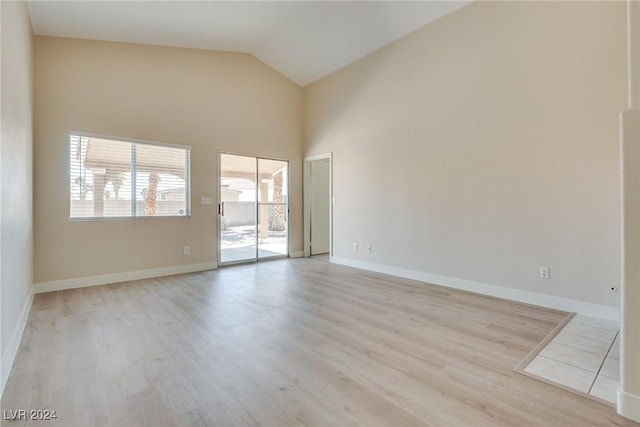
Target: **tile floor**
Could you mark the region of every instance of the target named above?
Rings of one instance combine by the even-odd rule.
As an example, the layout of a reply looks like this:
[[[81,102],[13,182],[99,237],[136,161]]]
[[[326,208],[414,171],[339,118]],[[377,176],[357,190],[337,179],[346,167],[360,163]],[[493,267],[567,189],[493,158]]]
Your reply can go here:
[[[590,317],[578,314],[538,353],[524,369],[524,371],[547,380],[584,393],[614,404],[616,400],[616,392],[619,382],[619,322]]]

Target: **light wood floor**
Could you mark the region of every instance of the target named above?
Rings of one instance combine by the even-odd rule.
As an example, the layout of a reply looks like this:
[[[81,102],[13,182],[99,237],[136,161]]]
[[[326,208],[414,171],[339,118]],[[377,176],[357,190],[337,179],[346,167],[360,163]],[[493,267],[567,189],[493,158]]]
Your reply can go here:
[[[512,368],[565,317],[566,313],[490,298],[339,266],[315,259],[294,259],[231,267],[214,271],[37,295],[17,358],[2,400],[2,409],[56,409],[58,422],[31,422],[27,425],[97,426],[226,425],[398,426],[407,425],[444,426],[628,426],[637,425],[618,416],[612,408],[513,372]],[[16,426],[26,424],[17,420],[3,425]]]

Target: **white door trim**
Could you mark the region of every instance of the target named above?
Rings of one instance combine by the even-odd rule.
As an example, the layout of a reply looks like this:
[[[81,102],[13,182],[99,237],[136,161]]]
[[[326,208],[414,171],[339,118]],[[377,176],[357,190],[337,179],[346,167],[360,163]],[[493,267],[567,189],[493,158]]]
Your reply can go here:
[[[304,241],[304,257],[308,257],[311,255],[310,246],[310,218],[311,216],[309,190],[310,172],[311,162],[318,160],[329,159],[329,176],[330,206],[330,210],[329,227],[330,231],[329,242],[330,257],[333,256],[333,177],[333,158],[332,153],[327,153],[325,154],[311,156],[304,158],[303,184],[304,200],[304,205],[303,209],[304,213],[304,223],[303,227]]]

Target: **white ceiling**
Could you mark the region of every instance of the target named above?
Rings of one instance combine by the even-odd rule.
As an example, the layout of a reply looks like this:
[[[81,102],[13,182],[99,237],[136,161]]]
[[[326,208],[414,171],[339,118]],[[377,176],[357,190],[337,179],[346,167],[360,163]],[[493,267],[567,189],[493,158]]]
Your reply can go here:
[[[338,69],[432,21],[465,5],[470,1],[142,1],[56,1],[28,0],[34,34],[43,35],[227,51],[245,52],[253,55],[299,84],[304,86]]]

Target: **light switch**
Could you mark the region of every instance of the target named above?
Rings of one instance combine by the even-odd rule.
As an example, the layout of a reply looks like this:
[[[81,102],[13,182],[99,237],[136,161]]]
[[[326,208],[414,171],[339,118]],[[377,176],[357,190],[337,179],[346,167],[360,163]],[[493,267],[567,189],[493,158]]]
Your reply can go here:
[[[210,197],[201,197],[201,204],[204,205],[211,205],[212,203],[212,198]]]

